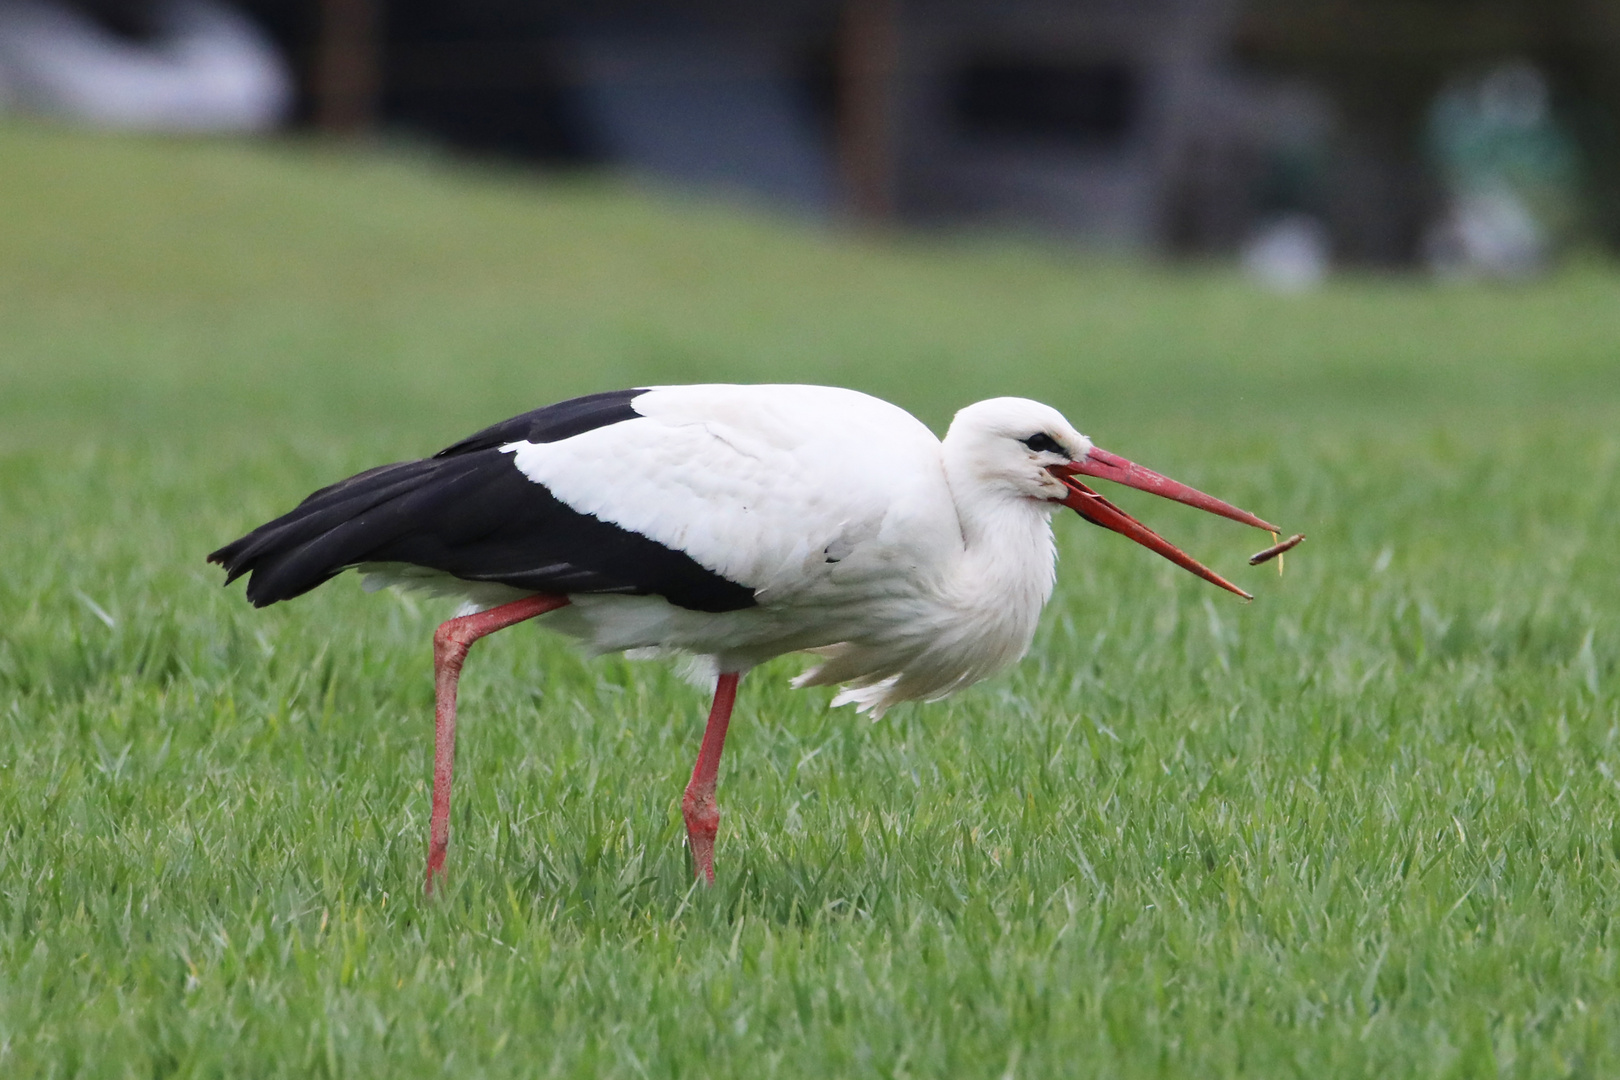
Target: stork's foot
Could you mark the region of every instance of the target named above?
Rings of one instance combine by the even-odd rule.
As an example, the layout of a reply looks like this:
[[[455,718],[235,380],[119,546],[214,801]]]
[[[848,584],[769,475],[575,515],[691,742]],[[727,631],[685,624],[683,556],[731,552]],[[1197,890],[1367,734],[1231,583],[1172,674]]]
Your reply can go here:
[[[434,891],[435,878],[442,880],[444,874],[444,869],[447,850],[447,843],[438,843],[430,841],[430,849],[428,857],[424,890],[425,895],[431,897]]]
[[[712,785],[707,792],[697,790],[696,782],[688,786],[683,801],[683,814],[686,825],[694,875],[711,886],[715,878],[713,866],[714,847],[720,816]]]

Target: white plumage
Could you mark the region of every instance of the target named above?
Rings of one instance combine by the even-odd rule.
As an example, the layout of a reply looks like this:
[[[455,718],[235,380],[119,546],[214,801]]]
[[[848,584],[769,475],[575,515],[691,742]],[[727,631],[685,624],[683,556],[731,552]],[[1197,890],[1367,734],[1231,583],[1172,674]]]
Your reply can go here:
[[[813,648],[832,649],[832,657],[800,684],[858,683],[844,698],[876,713],[902,700],[943,694],[1013,663],[1028,647],[1039,611],[1052,588],[1054,558],[1048,518],[1057,504],[998,491],[967,470],[951,477],[941,442],[919,421],[895,406],[853,391],[820,387],[694,386],[655,390],[634,401],[643,418],[597,429],[558,443],[509,445],[516,467],[571,506],[685,552],[706,568],[754,589],[759,606],[718,614],[686,611],[658,597],[585,596],[541,619],[601,650],[658,647],[712,656],[718,671],[743,671],[781,653]],[[1024,434],[1051,427],[1090,447],[1053,409],[1008,399],[975,407],[969,418],[991,411],[1019,413]],[[982,511],[963,518],[953,491],[963,491]],[[1017,446],[1015,465],[1031,460],[1029,451]]]

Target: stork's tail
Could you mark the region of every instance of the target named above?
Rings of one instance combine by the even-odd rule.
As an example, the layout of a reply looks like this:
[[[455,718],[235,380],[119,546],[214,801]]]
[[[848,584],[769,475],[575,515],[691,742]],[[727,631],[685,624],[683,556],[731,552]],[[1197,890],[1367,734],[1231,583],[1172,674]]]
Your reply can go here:
[[[207,559],[226,568],[228,583],[249,574],[246,596],[257,608],[301,595],[367,558],[368,554],[395,539],[421,509],[420,501],[443,488],[447,471],[457,471],[459,459],[432,459],[394,463],[369,470],[312,493],[296,508],[211,553]]]

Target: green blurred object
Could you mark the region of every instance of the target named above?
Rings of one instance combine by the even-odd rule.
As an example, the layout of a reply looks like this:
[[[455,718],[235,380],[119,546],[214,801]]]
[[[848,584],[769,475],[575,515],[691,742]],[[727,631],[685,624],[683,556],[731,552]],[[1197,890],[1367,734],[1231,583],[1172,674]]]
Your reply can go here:
[[[0,1066],[4,1076],[814,1076],[1609,1075],[1620,1071],[1620,991],[1610,929],[1620,902],[1620,379],[1620,273],[1581,264],[1513,290],[1343,275],[1307,296],[1271,297],[1226,270],[1166,271],[985,238],[879,240],[831,235],[616,187],[303,146],[88,138],[0,128]],[[583,659],[544,634],[512,631],[482,644],[466,680],[452,882],[441,904],[419,900],[431,746],[430,634],[443,609],[340,581],[296,602],[255,613],[202,556],[320,485],[381,461],[428,453],[494,419],[590,389],[709,379],[828,381],[882,394],[941,427],[957,405],[1002,392],[1050,400],[1104,445],[1312,536],[1286,566],[1247,569],[1248,532],[1128,491],[1118,501],[1259,596],[1246,607],[1102,530],[1060,521],[1063,572],[1034,651],[1015,672],[938,706],[906,708],[873,725],[783,685],[796,660],[743,687],[724,774],[726,874],[713,892],[689,891],[678,801],[702,723],[705,697],[659,665]]]
[[[1517,278],[1537,273],[1574,241],[1580,217],[1580,162],[1575,140],[1554,114],[1547,79],[1536,67],[1522,61],[1502,64],[1476,79],[1457,79],[1434,100],[1427,126],[1429,149],[1449,194],[1447,217],[1429,236],[1429,262],[1440,273]]]

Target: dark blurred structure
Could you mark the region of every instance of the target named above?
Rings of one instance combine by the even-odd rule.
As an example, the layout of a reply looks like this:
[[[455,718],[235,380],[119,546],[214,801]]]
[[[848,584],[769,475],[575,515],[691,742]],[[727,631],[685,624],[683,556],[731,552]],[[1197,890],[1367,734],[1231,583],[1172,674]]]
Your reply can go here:
[[[909,222],[996,222],[1101,244],[1195,253],[1237,251],[1272,223],[1283,245],[1320,232],[1340,259],[1377,265],[1415,262],[1448,204],[1446,172],[1432,157],[1436,103],[1460,79],[1476,78],[1509,62],[1530,66],[1549,87],[1551,110],[1579,148],[1582,234],[1620,240],[1620,174],[1615,125],[1620,113],[1620,3],[1615,0],[1069,0],[784,0],[768,5],[715,0],[654,4],[615,0],[240,0],[290,57],[299,85],[297,121],[347,135],[379,129],[415,131],[466,149],[567,166],[607,163],[693,186],[746,192],[808,213]],[[138,21],[139,0],[77,0],[109,24]]]

